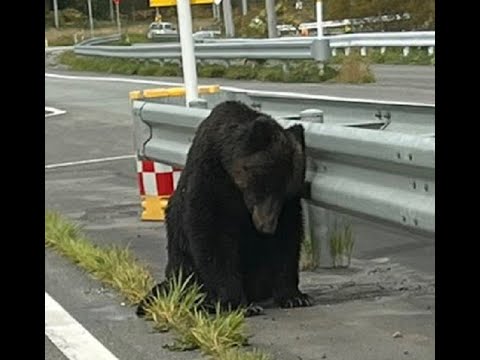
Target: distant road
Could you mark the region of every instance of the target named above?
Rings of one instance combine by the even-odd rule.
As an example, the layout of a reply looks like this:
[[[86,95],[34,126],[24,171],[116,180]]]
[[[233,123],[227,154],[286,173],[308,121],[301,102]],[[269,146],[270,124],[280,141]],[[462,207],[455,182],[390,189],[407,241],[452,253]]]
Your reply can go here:
[[[377,81],[373,84],[352,85],[344,84],[303,84],[281,83],[210,78],[199,78],[199,84],[217,84],[253,90],[286,91],[316,95],[324,95],[393,101],[402,101],[435,104],[435,66],[402,65],[372,65]],[[155,81],[182,84],[183,80],[179,77],[155,77],[133,76],[86,72],[77,72],[60,70],[46,67],[44,72],[68,75],[112,77]],[[128,96],[128,91],[142,88],[159,87],[154,85],[142,86],[133,84],[119,84],[116,88],[120,96]],[[102,85],[98,83],[94,87],[99,90]]]

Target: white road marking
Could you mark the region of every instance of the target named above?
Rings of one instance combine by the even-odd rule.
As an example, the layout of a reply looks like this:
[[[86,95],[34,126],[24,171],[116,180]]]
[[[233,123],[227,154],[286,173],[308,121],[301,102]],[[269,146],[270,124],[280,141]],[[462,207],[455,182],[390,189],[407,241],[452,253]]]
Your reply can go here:
[[[326,100],[344,102],[372,103],[376,104],[397,105],[422,106],[435,107],[435,104],[427,103],[418,103],[369,99],[343,97],[319,95],[313,95],[294,92],[279,92],[256,90],[252,90],[234,87],[224,86],[220,86],[221,90],[237,92],[245,92],[256,95],[287,97],[302,99],[311,99]],[[157,81],[136,79],[116,77],[84,76],[63,75],[50,73],[45,73],[45,77],[49,78],[69,80],[92,81],[123,82],[128,83],[147,84],[167,86],[184,86],[184,83]]]
[[[45,291],[45,334],[56,347],[70,360],[117,360],[119,359],[106,348],[78,322],[57,302]]]
[[[83,76],[63,75],[57,74],[45,73],[45,78],[62,79],[68,80],[91,81],[95,81],[118,82],[130,83],[149,84],[155,85],[174,86],[183,86],[183,83],[168,82],[158,81],[145,80],[124,78],[116,77],[105,77],[87,76]]]
[[[121,156],[109,157],[93,159],[70,162],[61,163],[45,165],[45,169],[53,169],[57,168],[73,166],[80,165],[91,164],[105,162],[119,160],[128,159],[132,159],[136,157],[135,155],[123,155]]]
[[[45,114],[45,118],[58,115],[65,114],[66,112],[65,110],[61,110],[56,108],[50,107],[45,106],[45,111],[47,111],[51,113],[49,114]]]

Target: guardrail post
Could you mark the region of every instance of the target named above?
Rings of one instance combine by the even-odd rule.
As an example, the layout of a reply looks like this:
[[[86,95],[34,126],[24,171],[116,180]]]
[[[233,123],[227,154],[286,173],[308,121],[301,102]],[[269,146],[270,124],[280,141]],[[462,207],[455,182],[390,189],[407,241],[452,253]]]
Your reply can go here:
[[[308,201],[302,199],[302,208],[304,219],[304,230],[306,238],[311,242],[312,248],[312,255],[315,266],[325,266],[330,267],[334,262],[329,263],[327,259],[320,258],[320,244],[326,240],[322,240],[322,236],[319,236],[316,223],[314,218],[316,215],[314,206],[309,205]],[[300,112],[300,120],[305,122],[322,123],[324,122],[324,114],[322,110],[316,109],[307,109]],[[310,168],[309,161],[310,161],[307,157],[307,168]]]
[[[346,47],[345,50],[345,55],[348,56],[350,55],[350,52],[351,48],[350,47]]]
[[[410,48],[407,46],[403,48],[403,55],[404,57],[408,56]]]
[[[433,54],[434,56],[434,48],[435,47],[432,46],[428,47],[428,55],[432,56]]]
[[[366,47],[361,47],[360,52],[361,56],[365,56],[367,55],[367,51]]]
[[[380,48],[380,53],[383,55],[386,51],[386,47],[384,46]]]
[[[332,48],[332,56],[336,56],[336,48]]]

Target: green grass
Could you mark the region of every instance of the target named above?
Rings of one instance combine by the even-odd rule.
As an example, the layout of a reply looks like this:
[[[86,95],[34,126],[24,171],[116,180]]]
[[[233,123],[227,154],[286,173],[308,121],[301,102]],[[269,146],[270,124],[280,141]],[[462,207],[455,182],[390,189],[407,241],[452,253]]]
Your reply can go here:
[[[227,67],[219,64],[198,64],[197,69],[200,77],[211,78],[222,78],[244,80],[253,80],[277,82],[308,82],[313,83],[327,81],[332,81],[339,72],[326,63],[323,73],[320,69],[319,64],[313,61],[292,61],[287,66],[277,65],[270,65],[265,62],[260,61],[256,63],[245,65],[232,65]],[[65,51],[59,57],[59,62],[68,66],[71,70],[80,71],[89,71],[131,75],[152,76],[182,76],[183,73],[181,68],[178,64],[170,62],[156,63],[131,59],[79,56],[74,54],[73,51]]]
[[[333,267],[349,267],[351,262],[351,256],[353,251],[354,239],[352,230],[350,225],[343,226],[340,230],[337,223],[335,223],[334,231],[330,238],[330,252],[333,262]],[[346,265],[343,260],[345,257],[347,262],[346,261]]]
[[[216,360],[266,360],[271,358],[260,351],[245,351],[240,347],[248,343],[248,338],[243,310],[239,309],[231,312],[222,312],[218,306],[214,316],[201,311],[201,305],[205,297],[199,286],[193,283],[190,277],[184,279],[181,274],[176,278],[170,279],[169,291],[164,291],[146,306],[146,317],[154,322],[154,328],[160,331],[174,330],[176,336],[174,343],[166,346],[172,350],[185,350],[198,349],[207,356]],[[45,216],[45,246],[55,250],[69,259],[92,276],[116,290],[132,305],[136,305],[147,295],[154,284],[154,280],[145,265],[141,264],[127,248],[123,249],[115,246],[101,247],[95,245],[85,236],[79,227],[57,213],[47,212]]]
[[[386,49],[382,55],[380,48],[367,48],[367,55],[363,59],[367,60],[372,64],[406,65],[435,65],[435,60],[434,62],[435,55],[429,55],[426,47],[419,48],[410,48],[409,54],[406,56],[403,55],[403,48],[399,47],[391,47]],[[360,56],[360,48],[352,48],[350,53],[347,57],[342,50],[337,51],[337,55],[331,59],[331,62],[335,64],[341,64],[345,59],[351,56]]]
[[[155,282],[146,267],[136,262],[134,257],[128,249],[121,249],[114,246],[102,249],[94,245],[83,235],[78,226],[66,221],[63,217],[55,213],[47,213],[45,217],[45,245],[54,249],[71,260],[77,265],[88,272],[95,278],[121,292],[129,304],[135,304],[145,297],[153,286]]]
[[[314,252],[314,245],[310,237],[306,237],[302,243],[301,247],[299,267],[300,271],[305,271],[312,270],[316,268],[318,264],[317,264]]]

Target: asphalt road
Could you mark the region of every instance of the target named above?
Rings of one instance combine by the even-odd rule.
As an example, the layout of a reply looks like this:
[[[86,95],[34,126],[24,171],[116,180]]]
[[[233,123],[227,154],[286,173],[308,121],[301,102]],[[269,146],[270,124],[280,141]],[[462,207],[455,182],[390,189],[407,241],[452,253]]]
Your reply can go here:
[[[254,345],[265,349],[281,360],[316,360],[321,358],[342,360],[431,359],[435,358],[435,279],[434,275],[435,243],[431,240],[357,221],[354,226],[357,237],[352,269],[346,270],[323,270],[301,273],[301,287],[316,298],[317,305],[311,308],[291,310],[267,309],[267,315],[247,320]],[[45,171],[45,209],[56,209],[82,224],[93,240],[100,244],[129,245],[139,259],[149,264],[156,279],[161,279],[166,261],[164,226],[161,222],[139,222],[140,206],[133,158],[97,164],[66,167]],[[45,118],[45,163],[49,164],[133,154],[132,130],[128,98],[128,91],[152,86],[135,84],[49,79],[45,78],[46,104],[68,113]],[[201,359],[199,352],[173,353],[163,349],[162,345],[171,341],[170,335],[154,333],[150,324],[135,317],[132,309],[121,305],[123,300],[49,249],[45,251],[45,290],[119,359]],[[55,346],[46,339],[45,359],[65,359]],[[400,331],[404,337],[392,338],[395,331]]]
[[[203,85],[216,84],[247,89],[303,93],[313,95],[322,95],[369,99],[435,104],[435,66],[413,66],[372,65],[372,69],[376,77],[376,82],[371,84],[356,85],[342,84],[288,84],[269,82],[233,80],[211,78],[207,79],[203,78],[199,79],[199,84]],[[122,75],[103,74],[87,72],[71,72],[52,67],[46,67],[46,72],[59,74],[92,75],[107,77],[125,77]],[[156,77],[134,76],[128,78],[135,79],[156,81],[173,82],[183,85],[183,79],[176,77]]]

